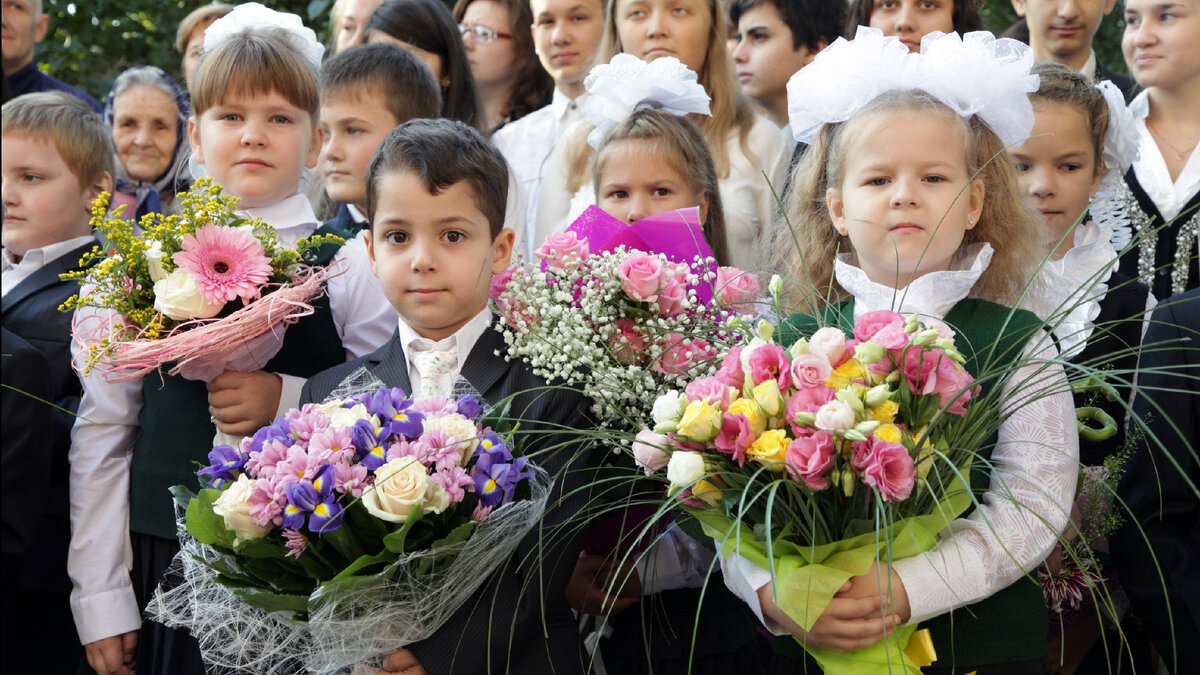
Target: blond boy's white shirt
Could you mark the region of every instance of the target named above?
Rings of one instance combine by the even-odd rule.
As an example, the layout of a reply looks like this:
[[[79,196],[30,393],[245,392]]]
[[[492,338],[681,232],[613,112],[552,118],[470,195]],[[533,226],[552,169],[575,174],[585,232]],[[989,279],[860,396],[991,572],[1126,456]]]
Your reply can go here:
[[[60,258],[73,250],[94,240],[93,236],[88,234],[49,244],[43,247],[28,250],[18,262],[8,249],[4,249],[0,261],[0,286],[2,290],[0,296],[5,296],[22,281],[32,275],[46,265]]]
[[[129,532],[129,470],[143,399],[141,379],[120,383],[106,382],[96,369],[81,378],[84,388],[69,455],[72,537],[68,555],[68,571],[72,581],[71,606],[80,640],[84,644],[139,629],[142,617],[131,585],[132,553]],[[331,313],[349,359],[370,353],[390,339],[397,317],[372,271],[361,237],[348,241],[331,263],[344,272],[327,282]],[[319,227],[307,198],[297,194],[270,206],[239,211],[240,215],[258,217],[274,225],[280,240],[289,247],[313,233]],[[280,374],[282,384],[278,413],[298,405],[304,379]],[[73,354],[80,355],[81,346],[73,341]],[[98,316],[98,312],[88,311],[76,316]]]

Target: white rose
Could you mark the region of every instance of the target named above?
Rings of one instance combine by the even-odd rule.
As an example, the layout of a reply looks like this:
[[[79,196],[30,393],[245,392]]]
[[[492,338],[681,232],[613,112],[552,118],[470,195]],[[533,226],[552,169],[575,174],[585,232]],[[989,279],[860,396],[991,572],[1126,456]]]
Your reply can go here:
[[[679,421],[688,402],[682,391],[671,391],[658,397],[653,406],[651,414],[656,424],[655,430],[661,433],[675,431]]]
[[[254,523],[251,517],[249,500],[256,482],[243,473],[236,481],[223,491],[215,501],[213,507],[213,511],[224,519],[226,527],[235,532],[237,541],[245,541],[263,537],[271,530],[270,526],[259,526]]]
[[[823,405],[817,410],[814,425],[819,429],[829,431],[851,429],[855,424],[856,420],[853,408],[845,402],[840,400],[833,400]]]
[[[462,457],[464,463],[469,459],[480,435],[478,428],[474,423],[457,413],[447,415],[429,416],[424,419],[423,428],[425,432],[437,429],[442,431],[449,437],[456,437],[462,441],[456,444]]]
[[[222,310],[224,303],[210,303],[204,296],[198,284],[192,275],[182,270],[175,270],[154,284],[155,303],[153,308],[172,319],[181,321],[199,318],[211,318]]]
[[[705,475],[705,469],[704,458],[700,453],[680,450],[672,453],[667,466],[667,477],[673,488],[685,488],[690,486]]]
[[[364,506],[369,513],[383,520],[391,522],[403,522],[412,509],[428,497],[434,484],[428,475],[426,467],[413,457],[396,458],[376,470],[376,479],[373,487],[364,490],[361,498]],[[433,510],[426,507],[425,511]]]
[[[155,283],[165,278],[168,274],[163,266],[162,261],[165,254],[162,248],[161,242],[154,240],[150,245],[145,254],[149,275]]]
[[[632,445],[632,451],[635,462],[638,466],[642,467],[646,475],[651,475],[666,466],[670,455],[662,448],[669,447],[669,441],[667,437],[649,430],[641,430]]]
[[[358,403],[349,409],[340,404],[332,410],[325,412],[329,418],[333,427],[341,427],[352,428],[358,420],[366,420],[371,421],[374,426],[376,419],[367,409],[364,404]]]

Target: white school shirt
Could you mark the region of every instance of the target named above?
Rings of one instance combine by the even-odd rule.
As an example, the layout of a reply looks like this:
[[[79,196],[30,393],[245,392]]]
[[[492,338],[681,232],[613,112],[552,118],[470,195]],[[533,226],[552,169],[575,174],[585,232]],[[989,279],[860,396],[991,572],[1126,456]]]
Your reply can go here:
[[[1176,180],[1172,181],[1164,158],[1157,144],[1144,123],[1149,113],[1149,91],[1142,91],[1129,105],[1139,137],[1139,158],[1133,162],[1132,166],[1139,183],[1167,222],[1177,217],[1190,198],[1200,191],[1200,139],[1196,145]]]
[[[457,364],[451,369],[450,376],[455,379],[460,373],[463,365],[474,346],[492,323],[492,314],[490,309],[485,307],[452,335],[440,341],[435,342],[421,336],[401,318],[398,322],[398,331],[410,380],[411,389],[410,394],[419,390],[421,377],[415,365],[408,356],[415,345],[422,351],[448,350],[457,346]],[[448,397],[452,392],[438,392]]]
[[[527,115],[497,130],[491,140],[505,157],[522,188],[526,202],[523,236],[525,243],[523,252],[527,259],[532,259],[534,250],[542,241],[536,241],[533,230],[536,217],[539,189],[547,160],[569,126],[581,119],[581,106],[586,97],[586,93],[573,100],[556,87],[550,104]]]
[[[757,161],[752,160],[742,148],[739,130],[731,130],[726,142],[730,166],[729,174],[717,182],[724,209],[727,240],[732,265],[752,272],[762,267],[761,241],[767,234],[779,211],[774,194],[781,192],[795,141],[783,137],[778,127],[762,115],[755,115],[755,122],[748,135],[746,146]],[[576,194],[567,194],[566,141],[560,143],[549,159],[544,173],[538,201],[535,237],[541,243],[549,234],[564,231],[586,206],[596,203],[590,176]],[[581,122],[567,131],[563,138],[568,139],[591,128],[586,122]]]
[[[911,608],[910,625],[987,598],[1006,587],[1042,562],[1052,549],[1069,518],[1078,476],[1078,437],[1072,396],[1061,366],[1048,362],[1058,356],[1052,340],[1044,334],[1031,340],[1022,356],[1025,363],[1002,388],[1002,415],[1006,415],[990,459],[993,465],[990,488],[971,515],[954,520],[931,551],[892,563],[906,590]],[[903,313],[920,312],[923,317],[940,319],[969,292],[990,261],[993,252],[988,244],[970,246],[953,270],[926,274],[899,291],[873,282],[843,254],[835,263],[836,280],[855,298],[855,321],[867,312],[888,309]],[[783,628],[763,615],[756,591],[771,580],[770,573],[736,553],[721,560],[727,586],[750,606],[763,624],[776,635],[787,634]]]
[[[72,444],[69,455],[72,538],[68,556],[68,571],[74,583],[70,604],[82,644],[139,629],[142,621],[129,576],[133,564],[129,532],[129,472],[133,446],[139,429],[138,419],[143,403],[142,380],[117,383],[105,382],[96,369],[81,378],[84,388],[78,417],[72,429]],[[390,338],[397,316],[375,281],[361,240],[352,240],[338,252],[332,263],[347,272],[327,282],[332,316],[350,359],[373,352]],[[303,195],[296,195],[269,206],[238,211],[239,215],[258,217],[273,225],[282,243],[292,247],[319,227],[311,206]],[[279,412],[298,406],[303,379],[283,374]],[[88,316],[99,318],[105,314],[91,311],[76,314],[77,319]],[[72,343],[77,365],[82,357],[80,344]]]
[[[0,285],[2,292],[0,296],[5,296],[22,281],[46,265],[60,258],[76,248],[94,240],[93,236],[89,234],[53,243],[43,247],[28,250],[19,263],[6,247],[0,256]]]

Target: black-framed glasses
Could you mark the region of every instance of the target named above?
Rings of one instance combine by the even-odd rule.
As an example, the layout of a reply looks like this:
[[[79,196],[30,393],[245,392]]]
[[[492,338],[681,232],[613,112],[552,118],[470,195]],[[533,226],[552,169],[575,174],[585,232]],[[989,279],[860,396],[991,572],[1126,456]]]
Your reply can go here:
[[[477,41],[485,43],[498,39],[511,39],[514,37],[510,34],[494,30],[487,26],[480,24],[469,26],[465,24],[460,24],[459,29],[461,34],[464,38],[469,35]]]

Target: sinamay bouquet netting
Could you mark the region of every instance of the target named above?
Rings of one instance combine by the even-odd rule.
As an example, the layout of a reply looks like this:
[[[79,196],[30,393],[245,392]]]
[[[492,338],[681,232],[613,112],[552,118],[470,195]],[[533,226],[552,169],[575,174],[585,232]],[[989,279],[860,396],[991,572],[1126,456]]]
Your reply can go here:
[[[177,530],[181,548],[163,577],[168,582],[159,586],[145,611],[148,618],[172,628],[185,629],[198,640],[205,665],[265,675],[281,675],[301,672],[315,675],[358,672],[355,666],[365,666],[372,672],[380,667],[384,656],[401,647],[430,637],[474,595],[500,564],[505,563],[543,515],[550,497],[553,479],[543,470],[531,464],[530,499],[507,502],[490,513],[465,540],[431,550],[420,550],[402,555],[379,573],[326,582],[309,596],[307,621],[296,620],[291,612],[268,612],[250,605],[232,589],[217,582],[213,564],[225,564],[238,573],[237,561],[192,537],[186,530],[183,508],[176,504]],[[378,388],[382,383],[363,368],[351,375],[330,395],[331,399]],[[453,387],[455,394],[478,393],[461,376]],[[490,599],[477,599],[486,606]]]
[[[419,551],[404,555],[378,575],[351,578],[322,587],[310,596],[308,622],[296,621],[286,612],[269,613],[246,604],[233,590],[215,581],[216,573],[203,561],[214,562],[221,558],[236,568],[235,563],[185,533],[182,510],[177,515],[181,547],[165,577],[183,580],[170,590],[160,586],[146,610],[149,618],[170,627],[186,629],[197,638],[206,664],[265,674],[308,672],[316,674],[348,673],[357,664],[379,667],[383,655],[434,634],[478,589],[494,566],[507,559],[543,514],[550,494],[551,479],[542,469],[534,469],[531,500],[511,502],[492,512],[467,540],[433,551]],[[443,573],[423,573],[436,556],[437,561],[454,560]]]

